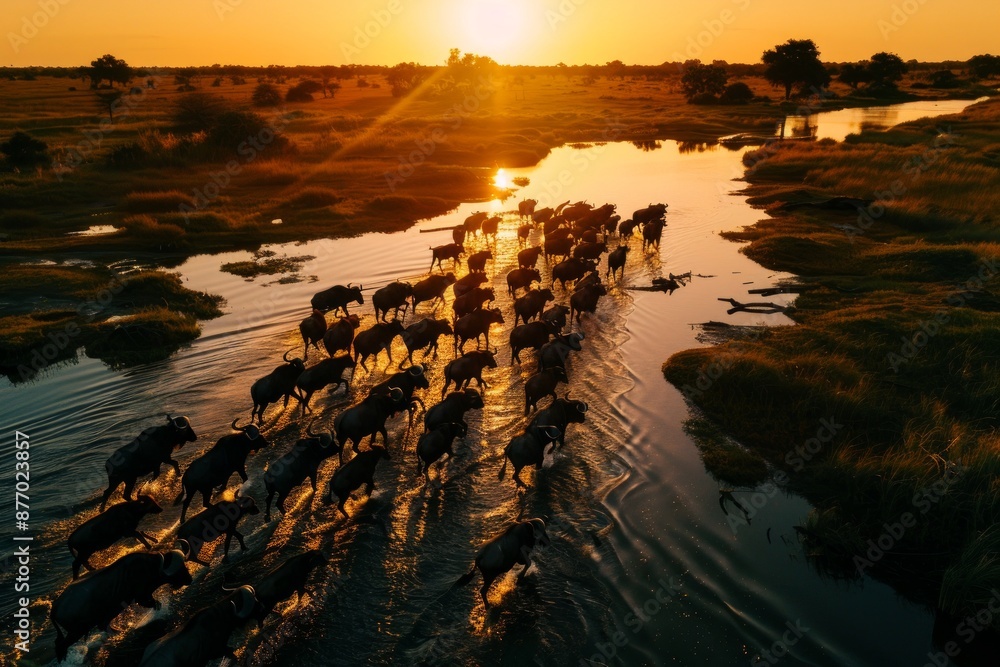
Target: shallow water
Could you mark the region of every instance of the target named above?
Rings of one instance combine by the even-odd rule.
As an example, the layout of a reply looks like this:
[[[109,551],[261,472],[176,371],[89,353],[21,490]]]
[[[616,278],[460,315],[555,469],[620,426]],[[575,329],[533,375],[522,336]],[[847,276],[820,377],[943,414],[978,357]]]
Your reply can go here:
[[[414,434],[399,417],[389,431],[393,460],[379,469],[375,494],[350,501],[347,522],[303,487],[289,496],[287,516],[265,525],[261,516],[245,518],[246,554],[233,545],[233,563],[208,569],[195,567],[195,584],[173,596],[160,592],[165,607],[155,614],[132,610],[115,624],[129,632],[90,638],[88,663],[131,665],[161,623],[216,600],[223,580],[247,582],[302,548],[321,547],[332,561],[306,599],[279,607],[284,615],[233,640],[248,645],[249,664],[346,665],[369,664],[503,664],[748,665],[792,627],[805,628],[780,662],[790,665],[922,665],[931,646],[932,613],[903,601],[878,581],[852,586],[823,579],[809,566],[791,528],[809,513],[807,502],[781,493],[763,502],[751,524],[732,530],[719,504],[720,485],[707,474],[683,425],[690,412],[679,392],[663,380],[659,365],[675,351],[702,345],[692,324],[716,319],[736,324],[790,325],[784,315],[728,315],[720,297],[748,300],[747,290],[786,279],[751,262],[717,232],[751,224],[761,216],[738,195],[742,152],[715,147],[693,153],[665,140],[658,150],[644,151],[626,143],[558,149],[535,168],[508,170],[506,177],[527,176],[532,183],[517,194],[552,204],[567,200],[616,203],[623,217],[653,201],[670,203],[662,249],[644,254],[634,238],[623,285],[614,285],[595,315],[583,317],[584,351],[571,358],[569,390],[590,405],[586,424],[570,426],[566,447],[539,472],[523,472],[533,489],[518,495],[511,479],[497,480],[504,445],[523,428],[523,382],[536,366],[529,352],[522,366],[511,365],[505,339],[513,320],[503,278],[516,261],[516,216],[506,215],[489,267],[507,323],[494,329],[491,341],[500,345],[499,368],[486,372],[485,411],[469,413],[470,434],[426,488],[415,474]],[[183,467],[227,431],[232,418],[249,416],[249,385],[277,365],[284,350],[302,348],[296,327],[314,292],[333,283],[361,282],[367,293],[394,279],[416,279],[426,274],[430,246],[451,242],[449,227],[476,210],[505,211],[516,203],[471,204],[400,233],[269,247],[280,255],[311,255],[294,283],[267,276],[248,281],[218,270],[226,262],[248,259],[244,252],[194,257],[177,269],[188,286],[225,296],[225,316],[203,324],[203,337],[166,361],[117,373],[82,355],[30,385],[3,388],[2,423],[32,436],[32,506],[35,648],[23,664],[46,664],[52,657],[46,605],[68,580],[71,560],[64,541],[71,528],[96,513],[108,455],[166,412],[189,415],[200,439],[177,452]],[[519,516],[545,516],[553,539],[521,587],[509,576],[495,584],[488,613],[478,600],[477,585],[455,590],[451,584],[469,568],[478,545]],[[263,469],[290,447],[305,425],[298,410],[270,407],[264,431],[273,446],[251,458],[243,491],[263,503]],[[373,374],[357,369],[350,395],[318,393],[312,404],[323,425],[384,377],[387,361],[383,354]],[[169,544],[180,513],[170,504],[180,485],[171,471],[142,489],[160,500],[166,511],[142,524]],[[689,271],[702,275],[672,294],[625,290],[650,283],[651,277]],[[443,364],[452,356],[451,343],[442,340],[440,359],[430,359],[428,406],[440,395]],[[320,496],[337,463],[330,461],[320,470]],[[85,662],[83,641],[71,650],[72,663]],[[763,498],[747,488],[736,493],[746,504]],[[127,543],[106,553],[103,563],[135,547]],[[365,302],[362,327],[372,323],[370,302]],[[791,296],[766,299],[787,304]],[[436,314],[450,317],[450,304]]]

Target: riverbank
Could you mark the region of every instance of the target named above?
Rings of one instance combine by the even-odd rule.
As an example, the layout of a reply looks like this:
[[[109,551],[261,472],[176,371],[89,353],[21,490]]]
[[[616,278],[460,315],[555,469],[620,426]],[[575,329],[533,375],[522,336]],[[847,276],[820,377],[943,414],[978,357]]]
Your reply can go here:
[[[996,189],[1000,159],[1000,99],[969,106],[963,113],[901,125],[887,132],[867,131],[840,142],[774,144],[746,154],[748,194],[770,217],[726,237],[747,244],[742,252],[766,267],[798,274],[807,286],[789,314],[798,325],[764,330],[756,336],[674,355],[663,366],[664,375],[704,414],[772,466],[775,478],[813,503],[816,509],[799,532],[814,563],[826,574],[853,579],[869,574],[887,581],[904,594],[960,618],[985,608],[1000,580],[992,555],[1000,548],[1000,533],[992,528],[1000,517],[1000,441],[997,437],[998,347],[1000,340],[1000,196]],[[873,201],[866,208],[835,211],[807,204],[845,195]]]

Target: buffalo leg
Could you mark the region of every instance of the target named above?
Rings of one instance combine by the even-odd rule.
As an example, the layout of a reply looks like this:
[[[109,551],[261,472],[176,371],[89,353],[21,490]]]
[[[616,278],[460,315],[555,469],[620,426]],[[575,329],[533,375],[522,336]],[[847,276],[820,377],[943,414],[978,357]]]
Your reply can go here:
[[[136,480],[134,478],[130,480],[125,480],[125,486],[123,492],[123,499],[129,501],[133,500],[132,493],[134,489],[136,484]]]
[[[133,535],[138,541],[142,543],[145,548],[150,549],[152,544],[147,540],[154,539],[140,531],[136,530]]]
[[[266,498],[265,518],[265,522],[270,521],[270,512],[272,500],[275,494],[275,490],[270,490]]]
[[[519,466],[515,465],[514,470],[513,479],[518,487],[528,488],[528,485],[523,482],[520,477],[519,474],[523,466]]]
[[[339,496],[338,509],[346,518],[350,518],[350,515],[346,512],[345,505],[348,496]]]

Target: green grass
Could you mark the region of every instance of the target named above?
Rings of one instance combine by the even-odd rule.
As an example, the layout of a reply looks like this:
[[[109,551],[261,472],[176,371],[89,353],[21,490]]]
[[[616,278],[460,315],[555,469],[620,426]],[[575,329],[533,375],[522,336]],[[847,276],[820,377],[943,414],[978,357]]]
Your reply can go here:
[[[749,173],[751,202],[766,208],[772,216],[726,237],[746,243],[742,251],[768,268],[796,273],[818,288],[800,294],[791,315],[798,326],[775,328],[758,337],[675,354],[662,367],[666,378],[679,387],[692,387],[710,364],[725,360],[726,371],[704,391],[688,393],[692,401],[724,431],[791,476],[791,486],[817,506],[801,532],[811,560],[827,574],[857,578],[862,570],[892,583],[907,596],[957,615],[976,611],[984,590],[1000,586],[1000,569],[992,556],[999,542],[992,526],[1000,520],[1000,453],[998,400],[1000,389],[1000,200],[996,168],[982,162],[1000,141],[1000,100],[991,100],[950,117],[901,125],[887,134],[864,132],[842,145],[793,143],[767,152]],[[859,234],[844,231],[860,222],[857,214],[806,209],[782,210],[780,204],[843,195],[869,198],[898,178],[906,185]],[[868,542],[909,511],[917,520],[871,568],[857,568]],[[833,419],[843,427],[811,457],[797,465],[794,449],[815,436],[822,419]],[[944,149],[936,148],[938,126],[947,126],[957,139]],[[915,177],[906,170],[915,157],[932,155],[931,164]],[[929,502],[921,494],[948,479],[947,490]],[[727,471],[727,461],[705,463]]]

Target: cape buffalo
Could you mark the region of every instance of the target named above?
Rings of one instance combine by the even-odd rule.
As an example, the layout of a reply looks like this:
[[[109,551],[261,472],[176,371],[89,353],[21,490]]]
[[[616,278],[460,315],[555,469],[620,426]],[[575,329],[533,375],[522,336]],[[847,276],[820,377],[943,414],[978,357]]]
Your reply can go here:
[[[632,220],[637,224],[642,224],[650,221],[663,219],[667,208],[667,204],[652,204],[645,208],[637,210],[633,213]]]
[[[387,394],[377,394],[368,396],[359,403],[348,408],[335,419],[334,426],[341,451],[347,442],[351,441],[353,451],[357,453],[360,442],[366,437],[370,437],[373,446],[377,434],[381,434],[386,445],[389,443],[385,423],[391,417],[406,408],[403,391],[397,387],[392,387]],[[342,461],[342,450],[339,457]]]
[[[341,318],[329,327],[323,337],[323,342],[329,356],[333,357],[336,352],[340,351],[344,351],[350,354],[355,334],[360,325],[360,320],[358,316],[353,314],[346,317]]]
[[[503,464],[498,475],[498,479],[503,480],[505,474],[508,460],[512,463],[514,470],[513,479],[517,488],[529,487],[520,477],[520,472],[525,466],[533,465],[540,471],[544,462],[545,450],[548,443],[560,437],[561,433],[557,427],[551,426],[545,426],[538,429],[530,429],[524,433],[513,438],[505,448]]]
[[[534,211],[538,202],[533,199],[526,199],[518,203],[518,212],[520,217],[530,217]]]
[[[248,477],[245,467],[247,457],[252,453],[269,446],[268,441],[252,423],[241,428],[236,426],[238,420],[234,419],[232,423],[232,429],[238,432],[221,437],[212,448],[191,463],[182,477],[182,490],[175,500],[175,504],[183,500],[181,522],[185,518],[186,512],[196,492],[203,495],[203,506],[208,508],[214,490],[225,486],[233,473],[237,473],[243,482],[247,482]]]
[[[347,286],[336,285],[326,290],[317,293],[312,297],[311,306],[315,309],[324,312],[331,312],[335,315],[342,309],[346,317],[348,314],[347,307],[351,302],[364,305],[364,299],[362,294],[363,286],[353,286],[349,282]]]
[[[150,644],[145,651],[138,667],[202,667],[219,658],[227,658],[234,664],[238,664],[239,660],[228,643],[233,632],[242,627],[258,613],[258,605],[253,587],[243,586],[225,598],[206,608],[200,610],[189,620],[180,627]]]
[[[545,444],[558,442],[560,448],[564,445],[567,428],[570,423],[584,423],[588,406],[586,402],[570,399],[567,394],[567,398],[557,398],[547,407],[538,411],[529,425],[527,432],[533,432],[536,438]],[[558,438],[550,438],[543,428],[553,426],[560,432]]]
[[[640,223],[629,218],[628,220],[622,221],[619,226],[618,232],[621,237],[630,237],[634,235],[635,228],[639,226]]]
[[[557,333],[565,328],[570,309],[566,306],[561,304],[556,304],[544,311],[539,319],[551,325],[553,329],[553,333]]]
[[[542,223],[550,219],[554,214],[554,209],[550,207],[535,210],[531,215],[532,221],[536,223]]]
[[[491,287],[475,287],[462,295],[455,298],[453,302],[453,308],[456,319],[468,314],[477,310],[481,310],[486,304],[495,300],[495,290]]]
[[[454,243],[430,248],[432,252],[432,260],[430,268],[432,271],[436,263],[443,273],[442,261],[448,259],[453,260],[457,267],[460,263],[460,258],[465,252],[463,245]]]
[[[493,253],[489,250],[485,250],[483,251],[477,252],[470,256],[467,261],[469,271],[474,272],[484,273],[487,262],[493,258]]]
[[[302,397],[301,402],[303,415],[309,408],[309,403],[314,393],[332,384],[335,385],[334,392],[343,384],[346,391],[350,383],[342,377],[349,368],[353,371],[357,364],[348,354],[341,354],[321,361],[305,370],[297,379],[296,385]]]
[[[570,299],[571,309],[571,320],[575,312],[576,321],[580,324],[582,313],[587,312],[592,314],[596,312],[597,305],[600,297],[607,294],[607,290],[600,282],[588,285],[572,294]]]
[[[625,245],[621,245],[617,248],[608,254],[608,266],[606,274],[614,278],[619,270],[621,271],[621,279],[624,279],[624,270],[629,250],[629,246]]]
[[[264,478],[267,494],[265,512],[265,521],[270,521],[270,512],[272,499],[277,494],[276,508],[283,514],[285,513],[284,503],[291,491],[309,479],[314,493],[317,489],[316,482],[318,469],[322,462],[340,450],[339,444],[334,441],[333,433],[327,432],[313,433],[311,421],[306,430],[308,437],[299,439],[289,452],[268,465]]]
[[[464,419],[465,413],[472,409],[484,409],[484,402],[480,393],[472,388],[466,388],[462,391],[452,392],[439,403],[428,410],[424,417],[425,432],[429,432],[446,423],[461,423],[467,430],[468,426]]]
[[[555,298],[551,290],[547,288],[541,289],[530,289],[522,296],[517,298],[514,303],[515,323],[515,327],[518,323],[518,319],[522,319],[525,324],[531,319],[539,317],[545,309],[547,303],[554,300]]]
[[[455,298],[459,297],[489,280],[485,273],[477,273],[475,272],[467,274],[455,282],[453,286],[453,291]]]
[[[477,212],[467,217],[464,222],[463,225],[467,233],[473,234],[480,231],[482,224],[490,215],[486,212]]]
[[[517,227],[517,237],[519,246],[526,243],[530,235],[534,228],[533,224],[523,224]]]
[[[442,391],[442,397],[445,395],[451,383],[454,381],[456,390],[460,390],[469,385],[472,379],[477,380],[477,386],[487,386],[482,377],[482,371],[486,368],[496,368],[497,364],[494,352],[486,350],[478,350],[464,353],[461,357],[454,359],[447,364],[444,370],[444,383]]]
[[[462,422],[443,424],[428,432],[421,435],[416,447],[417,461],[417,474],[424,473],[426,483],[430,481],[429,472],[431,465],[446,455],[450,458],[453,454],[453,442],[456,437],[465,437],[468,428]]]
[[[547,546],[550,542],[543,519],[533,518],[513,524],[500,535],[494,538],[481,549],[470,572],[459,579],[458,585],[467,585],[475,575],[477,567],[482,574],[484,582],[480,592],[485,607],[489,606],[487,595],[488,589],[495,579],[509,571],[517,564],[523,564],[524,568],[518,575],[518,582],[522,581],[531,565],[531,552],[536,545]]]
[[[296,358],[289,359],[287,351],[283,356],[284,364],[275,368],[271,373],[259,379],[251,386],[250,393],[254,404],[251,414],[251,420],[256,416],[259,424],[263,423],[263,414],[270,403],[276,403],[279,399],[284,398],[284,408],[287,408],[290,397],[294,396],[297,400],[302,401],[296,390],[296,383],[299,376],[305,369],[303,360]]]
[[[495,242],[498,231],[499,224],[502,220],[502,216],[498,215],[494,215],[484,220],[481,226],[481,231],[484,236],[492,236]]]
[[[404,330],[402,323],[397,320],[389,322],[376,322],[371,328],[357,334],[354,341],[355,363],[359,361],[366,372],[369,370],[365,362],[369,356],[374,356],[376,365],[378,356],[382,349],[386,351],[390,364],[393,362],[391,351],[392,342],[397,336],[401,336]]]
[[[529,414],[532,409],[537,409],[537,402],[546,396],[551,396],[553,400],[557,398],[556,389],[559,383],[568,383],[568,377],[565,369],[559,366],[540,371],[526,380],[524,388],[525,394],[525,416]]]
[[[442,335],[452,336],[453,332],[450,322],[444,320],[427,318],[419,321],[406,328],[402,334],[403,342],[407,349],[409,363],[413,365],[413,352],[426,348],[425,357],[432,351],[436,357],[438,349],[438,340]]]
[[[539,271],[534,268],[519,268],[513,270],[507,274],[506,278],[508,286],[508,293],[514,295],[517,289],[530,287],[532,282],[541,282],[541,276]]]
[[[543,249],[539,246],[534,246],[519,251],[517,256],[519,268],[535,268],[537,265],[537,261]]]
[[[552,270],[552,288],[558,279],[564,290],[567,282],[573,282],[583,277],[588,273],[595,271],[597,268],[597,262],[592,260],[576,259],[571,258],[563,261],[554,266]]]
[[[304,359],[307,359],[308,352],[308,348],[310,344],[318,350],[318,343],[323,339],[328,327],[325,317],[320,310],[314,309],[311,315],[303,320],[299,325],[299,330],[303,339],[304,345]]]
[[[297,593],[300,599],[307,593],[306,584],[313,570],[319,567],[325,567],[329,562],[320,550],[313,549],[289,558],[266,573],[252,585],[258,605],[256,609],[255,618],[262,625],[266,617],[272,612],[277,604],[289,599]],[[224,586],[223,590],[236,590]]]
[[[552,340],[542,345],[539,351],[539,368],[544,369],[559,366],[566,367],[566,361],[571,351],[582,351],[581,341],[586,337],[582,331],[568,334],[559,334]]]
[[[576,246],[573,250],[573,257],[577,259],[582,259],[599,260],[603,253],[607,252],[607,246],[605,242],[585,242]]]
[[[551,238],[546,237],[543,247],[544,255],[547,262],[552,257],[566,258],[571,254],[574,244],[574,239],[568,236]]]
[[[504,319],[499,308],[475,311],[461,317],[455,322],[454,329],[455,348],[459,351],[464,351],[464,344],[470,339],[475,339],[478,347],[480,337],[485,336],[486,345],[489,349],[489,329],[494,324],[504,325]]]
[[[338,509],[345,517],[349,517],[344,506],[351,494],[363,485],[366,486],[365,492],[369,497],[375,485],[374,474],[378,462],[382,459],[391,459],[385,447],[374,446],[369,450],[359,453],[335,472],[329,484],[328,491],[323,500],[326,505],[332,504],[334,494],[339,498]]]
[[[404,396],[398,401],[409,408],[411,419],[415,407],[418,403],[425,410],[422,399],[413,396],[416,389],[428,389],[430,385],[426,375],[426,367],[418,364],[396,373],[370,389],[369,395],[388,395],[394,387],[402,391]]]
[[[464,226],[460,225],[452,228],[452,234],[454,243],[461,245],[463,245],[466,237],[467,232]]]
[[[55,649],[57,660],[61,662],[67,657],[68,648],[82,638],[94,627],[106,632],[111,622],[133,602],[147,608],[159,609],[161,605],[152,595],[161,585],[168,585],[175,590],[192,583],[192,578],[185,564],[186,555],[180,550],[163,553],[134,553],[125,555],[106,567],[90,573],[68,585],[51,605],[50,614],[56,633]]]
[[[111,507],[77,527],[68,538],[68,547],[74,558],[72,566],[74,580],[78,577],[81,566],[85,566],[89,570],[94,569],[89,562],[90,556],[111,546],[121,539],[131,537],[142,543],[148,549],[152,548],[150,542],[157,542],[151,536],[138,530],[138,524],[148,514],[159,514],[163,510],[150,496],[140,495],[137,499],[124,502]]]
[[[424,279],[419,281],[413,286],[412,304],[414,314],[419,304],[425,302],[439,302],[444,300],[444,293],[448,287],[456,282],[455,274],[450,272],[443,275],[432,275]]]
[[[130,500],[138,478],[151,475],[154,480],[158,477],[161,465],[165,463],[172,466],[179,476],[180,470],[178,462],[171,457],[173,450],[182,447],[185,443],[197,441],[197,437],[187,417],[172,418],[166,414],[167,424],[146,428],[133,441],[117,450],[106,462],[105,466],[108,476],[109,484],[103,495],[100,509],[103,511],[109,498],[121,483],[125,484],[123,495],[125,500]]]
[[[643,250],[650,246],[654,246],[659,250],[662,233],[665,223],[661,220],[653,220],[644,224],[642,229],[643,245]]]
[[[521,364],[520,351],[528,348],[539,349],[547,343],[552,335],[559,331],[553,325],[546,321],[535,321],[514,327],[510,334],[509,340],[511,348],[511,364],[516,362]]]
[[[394,319],[399,318],[399,310],[403,310],[405,319],[405,313],[413,294],[413,287],[408,283],[400,281],[395,281],[377,290],[372,297],[376,320],[387,321],[387,314],[390,309],[394,309]]]
[[[243,552],[247,549],[243,535],[236,529],[242,516],[259,514],[259,508],[250,496],[241,497],[238,493],[234,501],[221,501],[208,507],[190,519],[182,522],[177,531],[177,538],[191,546],[186,559],[208,567],[209,563],[198,558],[202,547],[206,544],[213,542],[225,534],[223,562],[227,562],[231,540],[235,535]]]

